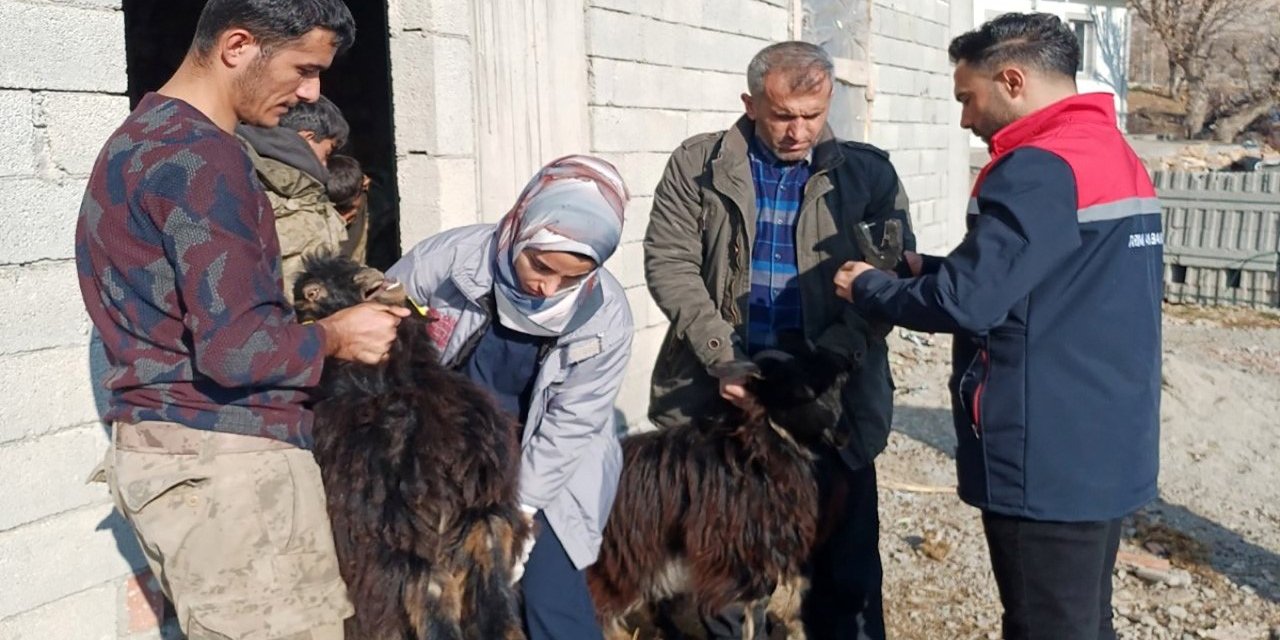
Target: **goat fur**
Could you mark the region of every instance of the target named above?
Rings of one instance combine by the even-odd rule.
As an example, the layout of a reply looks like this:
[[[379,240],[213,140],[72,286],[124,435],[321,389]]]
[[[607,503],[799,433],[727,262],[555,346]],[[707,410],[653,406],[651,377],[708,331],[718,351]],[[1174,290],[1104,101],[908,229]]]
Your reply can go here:
[[[335,360],[327,361],[314,409],[315,456],[322,472],[342,576],[356,611],[346,624],[347,640],[514,640],[524,638],[512,570],[531,528],[520,511],[517,490],[519,459],[518,426],[496,409],[486,393],[461,374],[445,369],[427,332],[429,321],[418,314],[402,319],[387,362],[374,366]],[[295,285],[295,305],[300,321],[314,321],[368,299],[402,304],[405,296],[379,272],[344,258],[321,256],[307,258]]]
[[[819,527],[819,489],[815,474],[813,446],[830,446],[836,421],[830,406],[817,400],[821,390],[813,388],[803,360],[782,351],[764,351],[755,358],[748,387],[765,411],[751,414],[728,407],[722,416],[624,438],[624,467],[616,500],[604,532],[600,558],[588,571],[589,583],[599,618],[612,637],[627,637],[622,620],[631,612],[645,608],[661,617],[670,598],[686,595],[703,615],[710,615],[735,602],[750,608],[764,606],[777,584],[802,584],[802,569],[816,541]]]

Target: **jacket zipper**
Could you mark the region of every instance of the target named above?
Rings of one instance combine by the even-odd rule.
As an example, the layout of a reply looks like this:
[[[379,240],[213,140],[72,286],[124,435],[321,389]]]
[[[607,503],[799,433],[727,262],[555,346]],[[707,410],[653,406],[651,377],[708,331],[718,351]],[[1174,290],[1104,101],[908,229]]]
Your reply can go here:
[[[983,367],[983,373],[982,378],[974,390],[973,399],[973,405],[971,409],[973,429],[976,437],[981,438],[982,425],[981,416],[981,399],[987,385],[989,378],[990,367],[989,360],[989,351],[984,347],[979,349],[979,354]]]

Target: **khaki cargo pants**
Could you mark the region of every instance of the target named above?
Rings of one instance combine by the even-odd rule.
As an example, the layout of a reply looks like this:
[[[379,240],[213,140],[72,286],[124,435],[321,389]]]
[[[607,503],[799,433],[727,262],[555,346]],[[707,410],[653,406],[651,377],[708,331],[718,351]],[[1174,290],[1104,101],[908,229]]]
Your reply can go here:
[[[174,607],[183,632],[192,640],[342,640],[342,621],[353,613],[338,567],[319,469],[310,452],[267,438],[197,430],[166,422],[143,422],[135,424],[115,423],[111,446],[90,480],[107,482],[117,508],[132,525],[150,566]]]

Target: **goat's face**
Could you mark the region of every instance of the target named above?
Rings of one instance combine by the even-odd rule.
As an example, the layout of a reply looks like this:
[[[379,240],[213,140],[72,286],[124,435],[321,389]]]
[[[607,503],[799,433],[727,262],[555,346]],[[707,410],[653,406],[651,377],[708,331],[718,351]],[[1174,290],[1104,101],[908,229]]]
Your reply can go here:
[[[406,300],[406,292],[400,283],[388,279],[377,269],[361,265],[348,258],[329,255],[311,255],[303,259],[304,270],[297,278],[294,284],[294,305],[299,321],[314,321],[328,316],[342,309],[367,301],[374,301],[392,305],[402,305]]]
[[[772,425],[785,431],[803,444],[812,445],[830,439],[838,418],[835,409],[821,399],[809,383],[810,377],[806,369],[807,364],[804,358],[780,350],[766,350],[757,354],[752,360],[758,368],[758,374],[749,382],[749,387],[766,413]]]

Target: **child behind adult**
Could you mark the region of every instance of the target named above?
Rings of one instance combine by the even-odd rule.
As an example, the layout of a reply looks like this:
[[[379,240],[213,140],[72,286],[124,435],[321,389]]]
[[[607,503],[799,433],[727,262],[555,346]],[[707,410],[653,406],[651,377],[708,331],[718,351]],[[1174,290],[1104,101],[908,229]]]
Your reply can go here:
[[[371,179],[364,173],[358,160],[348,155],[334,155],[329,158],[328,167],[329,179],[326,186],[329,198],[333,203],[346,225],[347,239],[342,242],[339,250],[341,254],[361,263],[365,262],[367,251],[368,223],[368,195]]]

